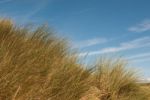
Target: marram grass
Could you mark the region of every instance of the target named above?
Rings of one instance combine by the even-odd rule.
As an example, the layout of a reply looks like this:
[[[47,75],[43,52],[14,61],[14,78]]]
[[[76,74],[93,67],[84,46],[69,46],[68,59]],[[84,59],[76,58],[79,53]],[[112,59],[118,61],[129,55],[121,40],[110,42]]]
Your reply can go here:
[[[55,34],[48,28],[44,26],[39,27],[31,29],[15,26],[11,20],[1,19],[0,22],[0,100],[149,100],[148,90],[144,87],[137,83],[137,79],[132,71],[126,70],[125,66],[123,62],[118,60],[119,61],[112,62],[105,60],[106,61],[101,61],[97,64],[95,64],[97,70],[91,71],[90,69],[86,69],[84,65],[78,63],[78,58],[74,55],[73,51],[70,51],[67,41],[61,38],[55,36]]]

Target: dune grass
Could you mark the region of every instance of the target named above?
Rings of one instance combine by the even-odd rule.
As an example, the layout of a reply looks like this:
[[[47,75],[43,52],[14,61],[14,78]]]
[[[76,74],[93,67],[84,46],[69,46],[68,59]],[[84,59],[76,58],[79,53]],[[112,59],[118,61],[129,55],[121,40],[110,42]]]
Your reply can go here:
[[[74,55],[73,51],[70,51],[67,41],[61,38],[55,36],[54,32],[49,29],[48,27],[44,26],[39,27],[32,29],[24,28],[15,26],[11,20],[1,19],[0,22],[0,100],[82,100],[92,100],[87,98],[88,92],[93,87],[99,90],[97,97],[93,100],[97,100],[97,99],[102,100],[148,100],[148,92],[140,86],[137,82],[138,79],[135,77],[133,72],[126,69],[124,63],[119,60],[110,62],[112,61],[107,60],[101,61],[97,64],[95,64],[97,70],[86,69],[86,66],[78,63],[78,58]]]
[[[120,59],[113,60],[109,59],[105,59],[104,61],[103,59],[97,64],[96,65],[97,69],[95,73],[94,74],[95,81],[95,85],[100,91],[101,89],[101,97],[100,95],[101,100],[147,100],[148,93],[142,89],[138,83],[138,79],[135,72],[130,70],[125,67],[126,66],[126,62]]]

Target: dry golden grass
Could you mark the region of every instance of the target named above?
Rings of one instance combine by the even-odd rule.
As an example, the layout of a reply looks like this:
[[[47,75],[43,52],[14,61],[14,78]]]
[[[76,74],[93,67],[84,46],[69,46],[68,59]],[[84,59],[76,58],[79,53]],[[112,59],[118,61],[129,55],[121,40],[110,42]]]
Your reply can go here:
[[[101,91],[101,97],[100,95],[101,100],[148,100],[147,98],[148,94],[145,90],[141,88],[140,84],[138,84],[138,80],[133,71],[130,71],[125,68],[126,64],[123,60],[119,59],[115,61],[114,59],[113,61],[109,59],[105,60],[102,59],[96,66],[97,68],[96,72],[94,74],[95,81],[94,81],[95,86]]]
[[[88,98],[94,98],[93,100],[148,100],[147,91],[137,83],[137,79],[132,72],[125,69],[124,63],[118,60],[114,62],[112,62],[105,60],[97,64],[96,65],[96,70],[92,72],[91,70],[85,69],[84,65],[78,63],[78,59],[74,56],[73,51],[68,50],[67,42],[63,39],[56,37],[50,29],[44,26],[32,29],[18,27],[14,25],[12,21],[3,19],[0,22],[0,100],[92,100]],[[93,95],[96,97],[89,97]]]
[[[7,20],[1,20],[0,23],[0,98],[4,100],[7,99],[21,100],[40,99],[45,100],[49,99],[54,100],[63,100],[61,99],[75,100],[80,98],[84,92],[88,90],[88,79],[90,72],[86,70],[81,67],[76,62],[76,57],[70,56],[64,41],[52,35],[51,31],[47,31],[46,27],[40,27],[32,31],[26,29],[22,29],[14,26],[11,21]]]

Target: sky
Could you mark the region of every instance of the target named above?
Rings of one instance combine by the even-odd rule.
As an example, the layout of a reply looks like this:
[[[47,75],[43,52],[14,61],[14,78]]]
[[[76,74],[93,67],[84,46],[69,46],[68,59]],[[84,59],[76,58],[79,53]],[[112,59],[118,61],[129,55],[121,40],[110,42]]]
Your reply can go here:
[[[66,37],[71,43],[72,47],[78,50],[80,58],[85,58],[87,63],[90,63],[95,60],[99,57],[101,57],[105,55],[120,56],[128,60],[131,67],[138,69],[142,73],[142,77],[150,81],[150,11],[150,0],[0,0],[0,18],[11,18],[17,23],[21,24],[34,23],[35,25],[39,25],[45,23],[47,24],[55,30],[56,30],[59,36]]]

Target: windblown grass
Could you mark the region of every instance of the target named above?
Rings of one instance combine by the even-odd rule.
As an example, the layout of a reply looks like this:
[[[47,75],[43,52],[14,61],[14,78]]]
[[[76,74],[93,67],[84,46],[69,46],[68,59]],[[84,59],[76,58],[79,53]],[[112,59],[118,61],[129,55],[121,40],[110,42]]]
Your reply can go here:
[[[47,30],[47,28],[43,26],[31,31],[26,29],[22,29],[14,26],[11,21],[7,20],[1,20],[0,23],[0,98],[4,100],[5,99],[26,100],[33,99],[37,99],[48,100],[46,99],[55,100],[66,100],[64,99],[72,100],[79,99],[82,95],[88,88],[88,79],[90,72],[86,70],[81,67],[76,62],[76,58],[69,55],[65,41],[54,36],[52,32]]]
[[[96,65],[96,70],[92,72],[91,70],[85,69],[84,65],[78,63],[78,59],[74,56],[73,52],[68,49],[69,47],[64,39],[55,36],[51,30],[45,26],[38,27],[33,29],[23,28],[15,26],[11,20],[2,19],[0,22],[0,100],[92,100],[86,98],[90,92],[92,87],[96,88],[99,92],[96,98],[98,98],[100,100],[148,100],[147,92],[144,91],[141,86],[137,83],[137,79],[132,72],[126,70],[124,65],[122,62],[118,61],[110,63],[109,61],[103,61]],[[92,91],[93,93],[96,91]],[[94,100],[98,99],[93,99]]]

